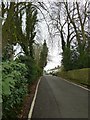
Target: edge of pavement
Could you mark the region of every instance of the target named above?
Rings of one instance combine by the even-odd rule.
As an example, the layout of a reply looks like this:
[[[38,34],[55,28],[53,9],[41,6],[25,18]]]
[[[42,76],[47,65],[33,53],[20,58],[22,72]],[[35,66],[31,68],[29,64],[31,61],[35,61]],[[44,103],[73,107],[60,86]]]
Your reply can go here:
[[[33,111],[33,110],[35,103],[37,95],[38,89],[42,76],[41,76],[37,84],[35,92],[31,105],[28,116],[28,119],[31,119]]]

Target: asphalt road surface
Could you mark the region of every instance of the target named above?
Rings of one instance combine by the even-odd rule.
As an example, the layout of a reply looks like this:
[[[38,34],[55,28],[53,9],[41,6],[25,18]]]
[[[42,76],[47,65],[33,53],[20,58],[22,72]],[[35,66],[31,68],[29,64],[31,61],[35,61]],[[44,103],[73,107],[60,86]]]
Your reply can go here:
[[[32,118],[88,118],[88,91],[83,89],[79,87],[69,83],[63,80],[58,77],[52,76],[43,76],[39,85],[38,91],[35,103],[33,111]]]

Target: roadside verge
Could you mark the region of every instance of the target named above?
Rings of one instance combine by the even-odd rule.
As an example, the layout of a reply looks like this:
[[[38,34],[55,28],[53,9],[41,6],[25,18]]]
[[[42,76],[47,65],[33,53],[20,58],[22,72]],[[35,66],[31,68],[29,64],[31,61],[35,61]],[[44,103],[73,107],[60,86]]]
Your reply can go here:
[[[55,73],[56,76],[63,78],[69,81],[84,87],[90,89],[90,68],[82,68],[84,69],[71,70],[67,71],[61,70]]]
[[[31,119],[33,110],[34,107],[37,94],[40,81],[41,81],[41,76],[37,84],[35,92],[31,105],[28,116],[28,119]]]

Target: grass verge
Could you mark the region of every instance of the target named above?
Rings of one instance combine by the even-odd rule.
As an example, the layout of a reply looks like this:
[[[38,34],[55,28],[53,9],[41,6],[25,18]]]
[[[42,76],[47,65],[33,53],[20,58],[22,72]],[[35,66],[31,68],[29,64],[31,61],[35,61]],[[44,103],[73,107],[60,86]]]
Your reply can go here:
[[[73,82],[77,84],[81,85],[90,89],[90,68],[84,68],[82,69],[73,70],[67,71],[59,71],[55,74],[58,76]]]

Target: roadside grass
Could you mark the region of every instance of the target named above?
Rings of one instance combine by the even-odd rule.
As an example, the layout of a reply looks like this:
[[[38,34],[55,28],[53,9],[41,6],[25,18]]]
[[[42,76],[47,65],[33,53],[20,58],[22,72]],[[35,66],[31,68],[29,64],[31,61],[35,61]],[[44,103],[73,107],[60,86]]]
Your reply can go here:
[[[90,68],[85,68],[81,69],[74,70],[66,71],[61,70],[63,71],[59,71],[55,74],[58,76],[73,82],[77,84],[79,84],[85,87],[86,87],[90,88]]]

